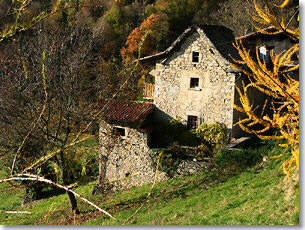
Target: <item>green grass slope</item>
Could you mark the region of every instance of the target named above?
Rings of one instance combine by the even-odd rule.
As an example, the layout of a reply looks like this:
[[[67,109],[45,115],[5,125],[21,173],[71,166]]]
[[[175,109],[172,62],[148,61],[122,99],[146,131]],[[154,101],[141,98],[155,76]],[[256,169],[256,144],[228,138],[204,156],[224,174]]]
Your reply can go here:
[[[96,182],[91,182],[80,186],[75,190],[85,197],[94,202],[111,213],[118,220],[112,220],[88,205],[79,201],[79,206],[81,214],[74,218],[71,216],[69,203],[67,195],[63,194],[49,198],[36,201],[21,208],[21,199],[24,191],[23,187],[13,187],[6,184],[0,184],[0,210],[18,210],[27,211],[32,214],[14,214],[0,213],[0,224],[6,225],[13,224],[57,224],[108,225],[134,224],[139,225],[297,225],[299,221],[299,203],[298,196],[293,193],[288,194],[280,168],[280,159],[260,163],[248,168],[218,168],[195,175],[177,177],[163,183],[157,184],[152,188],[150,184],[126,191],[113,193],[106,196],[100,195],[91,195],[92,189]],[[275,147],[268,150],[270,155],[275,155],[279,149]],[[265,147],[261,147],[255,150],[261,153],[267,151]],[[151,190],[151,197],[146,198]],[[2,172],[1,177],[5,176]]]

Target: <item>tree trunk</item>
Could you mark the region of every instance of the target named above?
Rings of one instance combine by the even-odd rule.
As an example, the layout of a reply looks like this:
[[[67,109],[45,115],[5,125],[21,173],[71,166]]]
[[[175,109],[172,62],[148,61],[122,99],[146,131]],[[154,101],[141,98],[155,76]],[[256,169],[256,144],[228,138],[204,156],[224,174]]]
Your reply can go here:
[[[64,158],[64,154],[63,151],[60,151],[60,155],[62,168],[63,171],[62,172],[63,185],[66,186],[70,184],[71,182],[69,174],[69,167],[66,162]],[[72,211],[73,214],[78,214],[80,213],[77,206],[77,201],[74,194],[70,192],[67,192],[68,195],[70,200]]]
[[[74,194],[70,192],[67,192],[67,193],[69,197],[72,209],[72,213],[75,214],[80,214],[80,212],[77,206],[77,201]]]

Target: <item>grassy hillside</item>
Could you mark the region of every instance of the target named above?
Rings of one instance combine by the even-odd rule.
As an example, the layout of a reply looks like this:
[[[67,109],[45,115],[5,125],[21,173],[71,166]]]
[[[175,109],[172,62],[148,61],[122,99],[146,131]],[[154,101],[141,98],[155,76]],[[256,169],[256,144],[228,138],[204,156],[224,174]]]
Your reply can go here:
[[[0,210],[21,210],[31,212],[31,214],[10,214],[0,213],[0,224],[65,224],[118,225],[122,224],[155,225],[184,224],[193,225],[295,225],[299,223],[298,197],[293,193],[289,195],[284,189],[285,185],[280,168],[280,160],[270,160],[272,161],[261,162],[251,167],[245,168],[232,162],[232,167],[218,167],[210,171],[203,172],[197,175],[177,177],[163,183],[157,184],[151,189],[151,185],[147,185],[122,192],[117,192],[107,196],[97,195],[91,195],[92,189],[96,182],[92,182],[78,187],[76,191],[93,201],[116,217],[116,221],[110,219],[83,203],[79,202],[81,213],[77,218],[71,218],[68,197],[64,194],[36,201],[20,208],[22,195],[25,190],[21,187],[10,187],[6,184],[0,184]],[[254,151],[263,155],[273,155],[278,154],[279,148],[274,146],[262,146]],[[151,191],[151,195],[147,200],[147,195]],[[2,170],[1,177],[5,176]]]

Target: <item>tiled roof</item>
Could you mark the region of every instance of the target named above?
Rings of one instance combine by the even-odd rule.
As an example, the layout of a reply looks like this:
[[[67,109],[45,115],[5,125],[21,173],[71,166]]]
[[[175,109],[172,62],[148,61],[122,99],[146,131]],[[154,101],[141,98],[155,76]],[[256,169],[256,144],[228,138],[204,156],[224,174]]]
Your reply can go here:
[[[223,55],[225,59],[231,60],[229,53],[232,57],[236,56],[236,51],[232,44],[235,40],[235,37],[233,35],[233,31],[223,26],[215,25],[202,25],[194,25],[186,29],[165,51],[150,56],[144,57],[139,59],[140,62],[144,63],[163,59],[162,64],[167,60],[163,58],[165,58],[169,56],[182,45],[186,38],[193,33],[199,29],[201,29],[209,39],[214,45],[219,52]]]
[[[126,101],[112,100],[114,101],[110,101],[107,107],[104,112],[104,117],[108,122],[115,123],[140,123],[153,111],[154,107],[153,103],[148,102],[134,101]]]
[[[236,58],[240,58],[236,50],[232,44],[235,40],[240,40],[249,38],[254,37],[262,34],[259,32],[252,32],[237,38],[234,38],[233,31],[223,26],[215,25],[205,25],[197,24],[199,25],[194,25],[188,28],[164,51],[150,56],[143,57],[138,60],[143,63],[148,62],[160,60],[165,59],[160,63],[165,63],[166,59],[170,55],[181,46],[187,37],[200,28],[205,34],[215,47],[226,60],[232,61],[231,57]],[[272,26],[262,29],[268,32],[273,32],[274,28]]]

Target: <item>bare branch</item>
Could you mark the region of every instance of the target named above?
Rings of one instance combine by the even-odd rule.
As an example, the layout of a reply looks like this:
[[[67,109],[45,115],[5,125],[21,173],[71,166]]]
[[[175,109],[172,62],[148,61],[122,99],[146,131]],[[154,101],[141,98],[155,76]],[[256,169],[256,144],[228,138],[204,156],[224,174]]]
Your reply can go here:
[[[116,220],[113,216],[106,211],[102,209],[93,203],[67,187],[59,184],[52,181],[39,176],[34,175],[30,174],[17,174],[16,176],[0,180],[0,183],[12,181],[37,181],[52,185],[67,192],[71,192],[72,193],[86,203],[94,207],[95,208],[108,216],[113,219]]]
[[[22,148],[27,140],[29,136],[33,131],[37,125],[41,118],[46,108],[47,104],[48,97],[46,81],[45,66],[44,62],[45,60],[45,52],[43,52],[42,57],[43,62],[42,63],[42,76],[43,88],[45,96],[43,104],[42,109],[36,121],[34,123],[33,121],[32,127],[28,132],[24,138],[22,142],[19,146],[15,154],[12,165],[11,170],[11,175],[13,175],[15,164],[17,157],[19,154]]]

